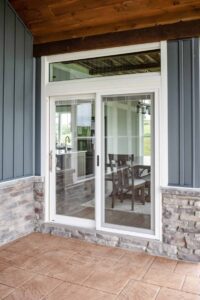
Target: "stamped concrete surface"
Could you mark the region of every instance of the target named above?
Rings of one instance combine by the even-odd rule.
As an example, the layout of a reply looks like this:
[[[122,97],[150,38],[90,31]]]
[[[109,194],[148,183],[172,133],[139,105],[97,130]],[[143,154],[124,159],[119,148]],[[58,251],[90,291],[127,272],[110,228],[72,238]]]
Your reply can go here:
[[[0,299],[15,300],[83,300],[103,299],[132,300],[169,300],[200,300],[200,264],[195,264],[183,262],[179,262],[164,258],[151,256],[147,254],[97,245],[70,238],[65,238],[53,236],[46,234],[34,233],[27,236],[0,248]]]

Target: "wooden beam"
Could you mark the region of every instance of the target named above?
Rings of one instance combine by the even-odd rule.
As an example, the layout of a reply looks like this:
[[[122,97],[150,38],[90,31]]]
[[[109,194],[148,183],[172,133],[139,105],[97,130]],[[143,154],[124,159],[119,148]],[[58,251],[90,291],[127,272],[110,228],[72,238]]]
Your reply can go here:
[[[98,49],[130,45],[145,43],[154,42],[165,40],[177,39],[182,38],[196,37],[200,36],[200,18],[199,20],[180,22],[172,24],[166,25],[161,25],[143,29],[131,30],[120,32],[110,33],[101,35],[91,36],[83,38],[71,39],[62,41],[58,41],[42,44],[38,44],[34,45],[34,56],[42,56],[65,53]]]
[[[117,16],[113,17],[113,13],[111,13],[107,16],[104,14],[102,19],[97,17],[90,20],[77,21],[73,26],[72,24],[72,20],[65,19],[60,23],[60,18],[52,23],[49,20],[49,26],[47,23],[43,26],[36,24],[30,25],[29,29],[30,29],[34,37],[37,44],[46,43],[54,41],[65,40],[85,37],[117,32],[147,28],[153,27],[159,25],[173,24],[173,23],[196,20],[200,18],[200,3],[198,8],[180,7],[177,12],[172,8],[163,11],[153,12],[149,12],[137,13],[133,14],[133,11],[124,21],[124,14],[122,18],[121,13]],[[51,28],[51,31],[48,29]]]

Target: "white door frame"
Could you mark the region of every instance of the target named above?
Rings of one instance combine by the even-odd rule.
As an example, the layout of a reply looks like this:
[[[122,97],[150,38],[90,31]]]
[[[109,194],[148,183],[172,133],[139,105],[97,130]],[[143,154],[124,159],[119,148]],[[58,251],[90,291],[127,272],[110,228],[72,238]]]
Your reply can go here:
[[[97,103],[99,100],[99,109],[100,107],[100,95],[120,94],[154,92],[159,96],[159,99],[155,114],[157,130],[157,142],[155,139],[157,150],[156,166],[157,171],[156,180],[156,188],[155,192],[157,196],[157,202],[155,226],[156,232],[153,234],[149,233],[131,232],[110,229],[101,226],[101,220],[97,215],[96,222],[96,229],[112,232],[132,235],[154,239],[161,239],[161,230],[162,226],[161,219],[161,198],[160,187],[167,185],[168,175],[168,169],[167,164],[168,160],[167,139],[168,134],[167,127],[168,127],[167,120],[167,45],[165,41],[160,43],[156,43],[108,49],[88,51],[84,52],[46,57],[42,57],[42,88],[41,95],[42,99],[41,112],[42,127],[41,134],[41,175],[45,177],[45,222],[51,222],[49,195],[50,197],[49,184],[49,163],[48,158],[50,146],[49,135],[48,133],[50,129],[49,110],[50,97],[70,95],[74,95],[74,91],[78,94],[86,94],[95,93]],[[50,62],[92,57],[112,55],[117,54],[128,53],[161,48],[161,73],[140,74],[116,76],[100,78],[86,79],[61,82],[48,82],[49,74],[49,64]],[[97,171],[96,177],[96,181],[102,180]],[[95,210],[100,209],[98,202]],[[97,115],[97,123],[100,115]],[[102,134],[100,129],[98,129],[100,134]],[[97,184],[97,189],[101,185]],[[76,226],[78,224],[69,224]]]

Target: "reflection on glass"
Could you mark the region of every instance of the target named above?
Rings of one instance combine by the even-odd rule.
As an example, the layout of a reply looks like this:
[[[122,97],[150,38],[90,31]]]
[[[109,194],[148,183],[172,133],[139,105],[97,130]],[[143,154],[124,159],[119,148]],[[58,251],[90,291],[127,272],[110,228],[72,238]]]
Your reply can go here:
[[[154,50],[146,51],[134,53],[125,54],[102,57],[83,59],[72,61],[67,61],[51,63],[49,66],[50,82],[57,81],[62,81],[79,79],[99,77],[119,75],[130,74],[144,73],[155,72],[160,72],[160,52],[159,48]]]
[[[56,114],[55,118],[56,132],[56,213],[60,215],[70,216],[87,219],[94,219],[94,201],[95,161],[95,117],[94,104],[93,100],[75,100],[71,101],[60,101],[56,102]]]
[[[111,224],[115,226],[137,227],[143,229],[153,229],[154,225],[152,213],[154,205],[154,200],[151,187],[153,178],[152,170],[153,136],[153,94],[136,94],[138,95],[120,96],[111,96],[103,97],[104,117],[105,151],[105,186],[104,219],[106,224]]]

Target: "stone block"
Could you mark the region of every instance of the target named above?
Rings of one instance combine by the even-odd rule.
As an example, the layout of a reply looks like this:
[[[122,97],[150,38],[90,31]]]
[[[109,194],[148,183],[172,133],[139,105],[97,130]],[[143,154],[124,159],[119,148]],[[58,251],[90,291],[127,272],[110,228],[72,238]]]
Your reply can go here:
[[[200,211],[195,211],[195,215],[199,220],[200,218]]]
[[[194,237],[196,241],[200,241],[200,233],[195,233]]]
[[[93,235],[87,236],[86,234],[85,239],[85,240],[91,242],[101,245],[106,246],[114,247],[118,247],[118,241],[117,237],[116,239],[108,239],[98,238],[95,234]]]
[[[139,239],[132,237],[120,237],[119,242],[119,247],[126,249],[129,249],[139,251],[146,251],[147,249],[148,242],[147,240]]]
[[[180,215],[180,219],[183,220],[187,221],[191,221],[195,222],[198,221],[197,218],[198,220],[197,216],[193,215],[189,215],[184,213],[185,214]]]
[[[179,207],[177,211],[178,214],[180,215],[184,214],[191,215],[195,215],[195,213],[196,209],[193,207]]]
[[[170,204],[179,206],[188,205],[189,204],[189,200],[187,198],[181,197],[183,198],[178,197],[170,199],[171,201],[168,203]]]
[[[189,255],[192,255],[194,253],[193,249],[190,249],[182,247],[178,247],[178,253],[181,253],[187,255],[185,254]]]
[[[200,231],[200,221],[195,223],[195,228],[199,229]]]
[[[50,231],[50,234],[53,235],[61,237],[67,237],[65,238],[71,237],[71,236],[70,232],[57,229],[57,230],[52,229],[54,230]]]
[[[200,208],[200,201],[196,201],[195,200],[194,205],[196,208]]]
[[[163,254],[163,243],[154,241],[150,241],[147,246],[147,251],[148,253],[160,256],[164,255]]]
[[[185,242],[185,238],[183,233],[181,232],[176,232],[176,233],[171,235],[169,234],[164,233],[163,236],[163,241],[165,244],[172,245],[178,247],[185,247],[186,243]]]
[[[194,206],[195,200],[189,200],[189,204],[190,206]]]
[[[186,247],[189,249],[194,249],[192,250],[200,249],[200,241],[197,240],[194,235],[188,235],[185,237],[186,243]]]
[[[195,262],[200,262],[200,256],[195,254],[188,254],[182,253],[180,250],[177,256],[178,258],[178,259],[186,261]]]
[[[175,245],[171,245],[164,243],[163,244],[163,252],[166,254],[168,255],[166,256],[173,257],[176,255],[177,255],[178,249],[177,251],[177,246]]]
[[[34,231],[37,232],[45,233],[50,234],[51,230],[52,230],[51,226],[47,225],[49,224],[42,223],[44,224],[40,224],[37,222],[35,223],[35,227]]]
[[[200,257],[200,249],[197,249],[194,251],[195,255],[196,255]]]
[[[85,238],[84,234],[80,231],[75,229],[73,231],[72,229],[71,236],[71,237],[80,239],[84,240]]]
[[[163,219],[167,219],[174,220],[174,221],[178,220],[180,215],[179,214],[179,213],[168,211],[170,210],[164,209],[162,216],[163,216]]]
[[[97,238],[100,239],[104,239],[108,241],[112,240],[113,242],[117,242],[119,241],[119,237],[111,234],[101,233],[97,232],[96,235]]]

